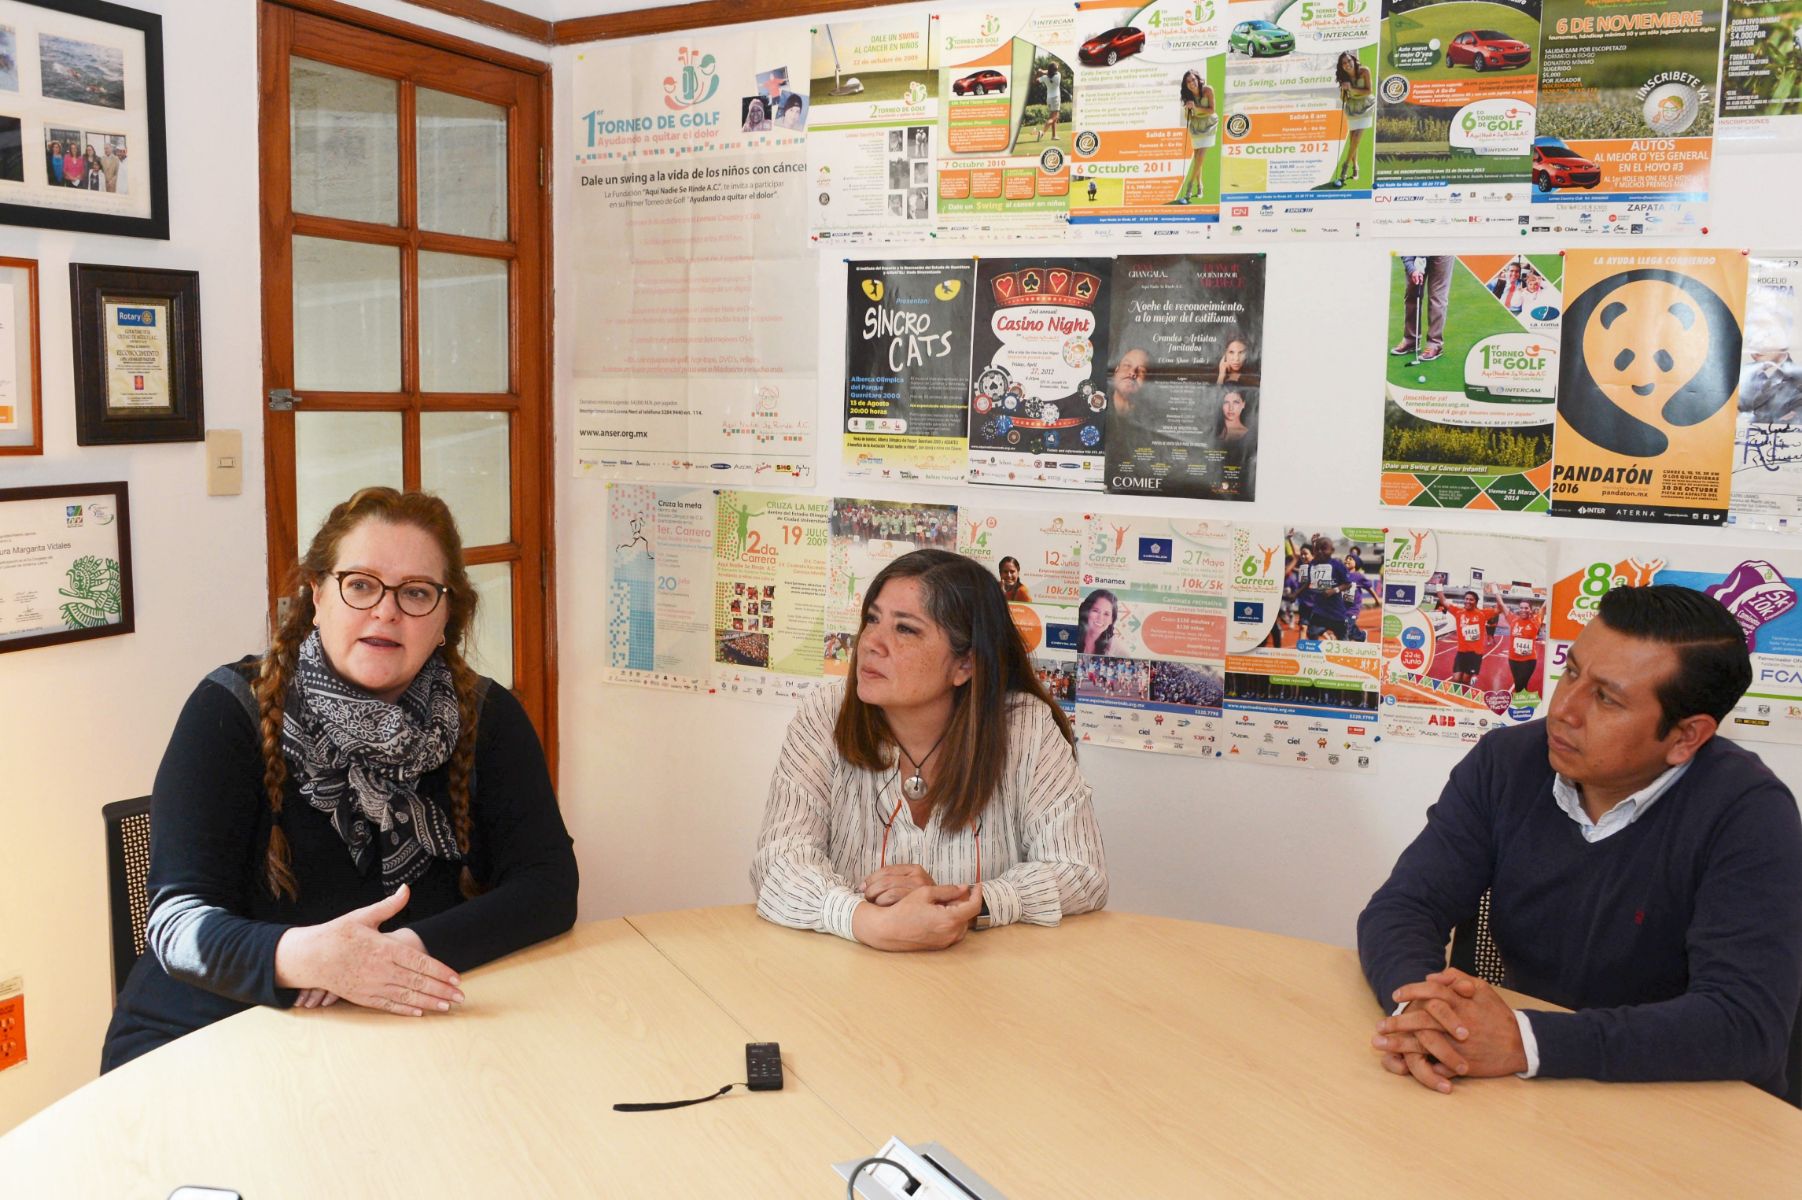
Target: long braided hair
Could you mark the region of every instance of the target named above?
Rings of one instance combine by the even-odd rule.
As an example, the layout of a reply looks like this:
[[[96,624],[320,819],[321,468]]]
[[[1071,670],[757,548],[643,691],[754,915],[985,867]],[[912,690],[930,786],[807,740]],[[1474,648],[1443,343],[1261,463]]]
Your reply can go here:
[[[278,624],[253,686],[259,709],[259,735],[264,787],[273,817],[265,863],[265,881],[273,897],[299,898],[288,843],[280,823],[288,770],[281,743],[285,698],[301,644],[312,631],[316,614],[312,588],[329,580],[344,538],[367,520],[418,528],[434,538],[445,558],[448,614],[440,653],[451,673],[459,714],[458,740],[448,763],[448,785],[457,847],[468,859],[471,829],[469,790],[478,715],[478,675],[463,658],[463,643],[472,626],[478,598],[464,566],[460,535],[447,505],[438,497],[420,492],[402,493],[387,487],[364,488],[332,510],[292,572],[286,594],[291,600],[287,616]],[[481,891],[465,861],[458,883],[463,896],[470,897]]]

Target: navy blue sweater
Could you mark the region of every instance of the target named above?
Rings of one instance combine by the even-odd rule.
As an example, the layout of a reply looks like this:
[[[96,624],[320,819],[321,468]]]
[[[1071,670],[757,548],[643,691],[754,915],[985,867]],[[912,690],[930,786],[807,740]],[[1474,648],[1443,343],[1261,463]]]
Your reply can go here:
[[[292,1006],[299,992],[275,984],[275,945],[290,926],[320,924],[386,896],[379,871],[360,875],[327,815],[307,804],[291,769],[280,817],[299,887],[298,898],[273,898],[263,880],[272,817],[264,789],[256,726],[242,699],[256,659],[231,664],[241,681],[228,686],[218,674],[199,684],[181,713],[155,780],[151,809],[149,949],[138,960],[119,998],[103,1047],[103,1073],[184,1034],[255,1005]],[[537,736],[521,705],[504,687],[489,685],[480,711],[471,782],[471,872],[488,890],[466,901],[458,890],[459,866],[439,859],[412,885],[410,903],[384,929],[413,928],[433,957],[462,972],[566,930],[574,922],[579,873]],[[420,777],[421,793],[443,799],[449,794],[447,766]]]
[[[1598,843],[1588,843],[1554,797],[1543,721],[1491,732],[1455,768],[1427,823],[1358,919],[1358,945],[1365,975],[1386,1010],[1394,990],[1442,968],[1452,927],[1473,919],[1482,893],[1491,890],[1490,926],[1509,987],[1579,1012],[1529,1012],[1544,1076],[1623,1081],[1738,1079],[1781,1093],[1789,1035],[1802,991],[1802,820],[1791,792],[1750,752],[1717,736],[1701,748],[1690,769],[1635,822]]]

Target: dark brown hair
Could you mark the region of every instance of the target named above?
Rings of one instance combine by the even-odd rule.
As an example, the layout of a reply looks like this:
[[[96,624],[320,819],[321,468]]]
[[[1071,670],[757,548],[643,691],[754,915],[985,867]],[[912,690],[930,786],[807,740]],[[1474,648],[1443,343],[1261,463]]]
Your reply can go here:
[[[311,588],[330,578],[344,538],[367,520],[417,528],[433,537],[445,558],[448,614],[440,653],[451,671],[459,715],[458,741],[449,760],[448,787],[457,846],[466,857],[470,846],[469,784],[476,733],[479,677],[462,656],[463,641],[473,624],[477,598],[465,570],[460,536],[448,507],[439,497],[419,492],[402,493],[387,487],[364,488],[333,509],[290,574],[288,614],[276,629],[253,686],[259,709],[259,740],[264,769],[263,782],[273,818],[266,857],[265,880],[273,897],[299,898],[287,840],[279,822],[288,768],[281,748],[284,702],[301,645],[313,628],[316,611]],[[466,864],[458,884],[467,898],[480,890]]]
[[[971,679],[954,689],[952,714],[940,752],[938,775],[927,796],[945,828],[963,828],[976,820],[1005,777],[1008,757],[1008,709],[1017,693],[1046,705],[1066,740],[1074,745],[1074,734],[1068,718],[1048,694],[1033,669],[994,577],[972,559],[943,550],[922,548],[894,559],[873,578],[865,593],[862,612],[867,623],[870,606],[891,578],[917,578],[925,593],[927,616],[947,634],[954,655],[972,657]],[[859,639],[853,644],[845,695],[833,730],[836,750],[850,764],[873,772],[890,768],[896,744],[881,708],[863,703],[857,693]]]

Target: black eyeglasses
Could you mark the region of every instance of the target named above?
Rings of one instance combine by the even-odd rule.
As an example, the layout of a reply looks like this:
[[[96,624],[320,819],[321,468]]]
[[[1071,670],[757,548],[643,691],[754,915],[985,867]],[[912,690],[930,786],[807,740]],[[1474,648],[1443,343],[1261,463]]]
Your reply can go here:
[[[386,592],[392,592],[402,613],[416,618],[430,615],[450,589],[447,585],[428,580],[408,580],[398,585],[387,585],[374,575],[358,571],[339,571],[331,573],[337,581],[341,599],[352,609],[365,610],[377,607]]]

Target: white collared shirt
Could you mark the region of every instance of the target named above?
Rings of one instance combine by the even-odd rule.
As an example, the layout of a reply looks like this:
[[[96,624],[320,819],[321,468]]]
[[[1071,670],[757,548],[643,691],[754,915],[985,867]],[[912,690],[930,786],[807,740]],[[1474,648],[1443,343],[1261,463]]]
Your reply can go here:
[[[1686,762],[1669,768],[1645,787],[1622,799],[1605,812],[1598,821],[1591,822],[1584,807],[1579,785],[1559,773],[1554,774],[1553,795],[1560,808],[1578,825],[1585,842],[1593,844],[1604,840],[1635,822],[1684,775],[1691,763]],[[1520,1031],[1527,1067],[1519,1076],[1532,1079],[1537,1073],[1540,1065],[1536,1039],[1526,1013],[1516,1010],[1515,1014]]]

